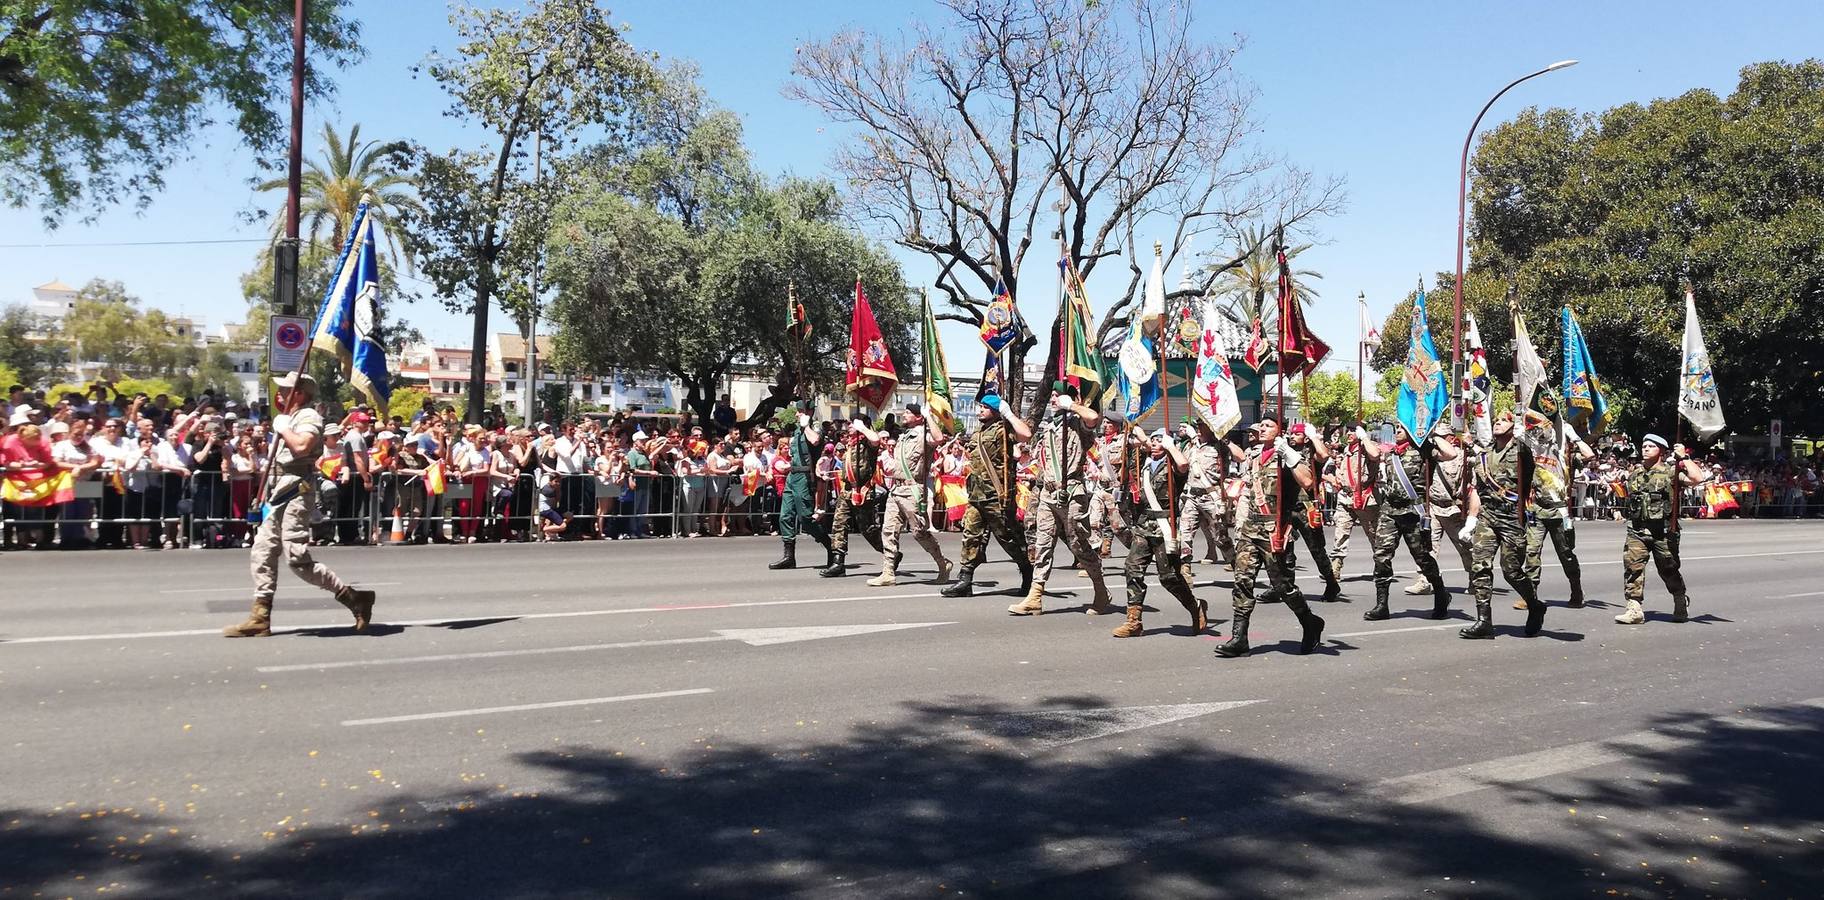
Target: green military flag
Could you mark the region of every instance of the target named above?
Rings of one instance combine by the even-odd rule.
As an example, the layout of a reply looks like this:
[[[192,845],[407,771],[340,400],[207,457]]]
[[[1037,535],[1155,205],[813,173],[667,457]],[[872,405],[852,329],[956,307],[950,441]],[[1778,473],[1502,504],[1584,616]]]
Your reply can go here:
[[[923,395],[926,413],[946,434],[955,435],[957,431],[953,410],[952,391],[934,314],[928,295],[923,296],[923,351],[921,365],[924,377]]]

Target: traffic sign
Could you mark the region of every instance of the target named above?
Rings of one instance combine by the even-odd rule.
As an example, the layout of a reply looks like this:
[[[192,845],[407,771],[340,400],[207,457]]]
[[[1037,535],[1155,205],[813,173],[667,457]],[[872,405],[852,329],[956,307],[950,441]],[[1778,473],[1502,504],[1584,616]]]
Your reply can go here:
[[[296,371],[303,365],[308,349],[308,332],[311,320],[307,317],[272,315],[269,324],[269,358],[268,371],[274,375]]]

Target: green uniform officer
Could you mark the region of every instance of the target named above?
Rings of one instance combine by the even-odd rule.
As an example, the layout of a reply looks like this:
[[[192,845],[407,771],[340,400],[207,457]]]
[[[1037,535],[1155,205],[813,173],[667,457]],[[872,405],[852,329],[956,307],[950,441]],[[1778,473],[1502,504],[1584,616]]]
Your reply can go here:
[[[1267,415],[1249,429],[1256,445],[1245,451],[1235,447],[1232,452],[1244,461],[1249,487],[1249,506],[1240,533],[1234,572],[1232,637],[1213,652],[1226,659],[1249,654],[1249,626],[1256,603],[1256,575],[1264,566],[1273,592],[1295,613],[1302,630],[1300,653],[1310,653],[1319,644],[1325,620],[1313,613],[1293,579],[1290,563],[1291,522],[1285,520],[1296,514],[1295,495],[1285,480],[1291,477],[1298,487],[1308,488],[1317,482],[1309,461],[1281,435],[1278,419]]]
[[[815,518],[812,487],[820,433],[811,427],[808,403],[801,403],[797,417],[797,426],[791,439],[791,458],[781,502],[779,527],[783,545],[782,559],[768,565],[769,570],[796,569],[795,544],[800,530],[807,532],[827,549],[830,545],[828,534]]]
[[[1482,448],[1470,474],[1469,505],[1462,536],[1472,542],[1470,581],[1476,604],[1476,621],[1458,632],[1463,638],[1482,639],[1494,637],[1491,603],[1494,566],[1498,555],[1506,582],[1528,608],[1524,634],[1531,638],[1540,632],[1546,610],[1524,568],[1529,528],[1527,509],[1535,462],[1530,447],[1516,437],[1514,413],[1505,411],[1494,418],[1492,447]],[[1457,453],[1456,448],[1440,444],[1440,453]]]
[[[1702,469],[1685,455],[1682,445],[1675,450],[1659,435],[1647,434],[1640,443],[1641,463],[1626,476],[1627,495],[1623,503],[1628,520],[1623,559],[1625,611],[1614,619],[1619,624],[1632,625],[1645,623],[1643,605],[1647,561],[1650,556],[1674,601],[1672,622],[1686,622],[1689,614],[1689,597],[1680,571],[1677,500],[1681,484],[1696,485],[1708,479]]]
[[[969,505],[963,519],[964,534],[962,559],[956,582],[940,592],[946,597],[965,597],[973,595],[973,575],[984,560],[988,534],[992,534],[1017,565],[1022,581],[1016,593],[1025,595],[1031,587],[1033,568],[1026,555],[1024,530],[1017,516],[1012,496],[1015,486],[1011,470],[1012,440],[1027,441],[1032,435],[1030,428],[1004,404],[998,395],[986,394],[978,402],[979,426],[964,444],[969,468],[966,483]]]

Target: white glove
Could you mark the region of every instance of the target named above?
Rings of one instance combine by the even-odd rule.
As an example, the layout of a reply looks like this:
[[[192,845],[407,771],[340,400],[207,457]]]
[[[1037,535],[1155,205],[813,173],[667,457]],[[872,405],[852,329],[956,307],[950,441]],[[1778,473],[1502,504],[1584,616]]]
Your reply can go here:
[[[1578,443],[1582,440],[1574,426],[1567,421],[1564,425],[1564,433],[1569,442],[1574,443]]]
[[[865,427],[860,419],[853,419],[850,424],[850,431],[857,434],[860,434],[864,431]]]
[[[276,432],[284,430],[289,430],[291,423],[291,415],[283,412],[273,417],[271,424],[272,431]]]
[[[1052,404],[1055,409],[1061,412],[1067,412],[1071,410],[1074,405],[1072,398],[1062,394],[1058,394],[1053,397]]]
[[[1187,441],[1194,440],[1196,436],[1196,427],[1189,423],[1180,423],[1177,433]]]
[[[1364,427],[1358,425],[1354,430],[1353,434],[1360,443],[1365,444],[1369,443],[1369,436]]]
[[[1471,542],[1479,522],[1478,518],[1474,515],[1470,515],[1465,517],[1465,524],[1458,534],[1459,539],[1466,543]]]
[[[796,420],[800,429],[808,428],[811,422],[810,417],[806,414],[801,413],[797,415]]]
[[[1303,460],[1303,455],[1293,448],[1286,437],[1280,435],[1275,442],[1275,448],[1281,457],[1283,466],[1295,467],[1301,464]]]

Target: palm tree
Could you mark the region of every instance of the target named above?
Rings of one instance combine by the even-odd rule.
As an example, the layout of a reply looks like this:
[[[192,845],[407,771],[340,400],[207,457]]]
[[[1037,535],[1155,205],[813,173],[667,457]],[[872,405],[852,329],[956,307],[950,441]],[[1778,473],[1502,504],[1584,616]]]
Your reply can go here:
[[[1279,272],[1272,237],[1265,225],[1246,226],[1237,238],[1235,256],[1247,255],[1241,265],[1223,272],[1212,287],[1211,294],[1227,301],[1222,312],[1244,329],[1249,328],[1256,319],[1265,316],[1265,325],[1277,319],[1267,304],[1270,295],[1276,300]],[[1301,304],[1310,304],[1318,295],[1306,280],[1322,278],[1320,273],[1307,269],[1292,269],[1293,295]],[[1285,248],[1289,264],[1312,244],[1303,244]]]
[[[407,210],[421,213],[424,209],[415,194],[415,183],[409,176],[385,170],[382,165],[385,156],[397,148],[398,144],[359,140],[360,126],[357,122],[344,140],[331,125],[324,124],[325,160],[306,160],[301,177],[300,216],[311,244],[316,242],[327,226],[331,252],[340,251],[363,196],[369,199],[369,213],[382,227],[389,258],[397,265],[401,247],[389,225],[397,213]],[[275,179],[257,186],[260,191],[286,190],[286,179]],[[408,269],[413,262],[409,246],[404,251]],[[283,228],[282,214],[274,228]]]

